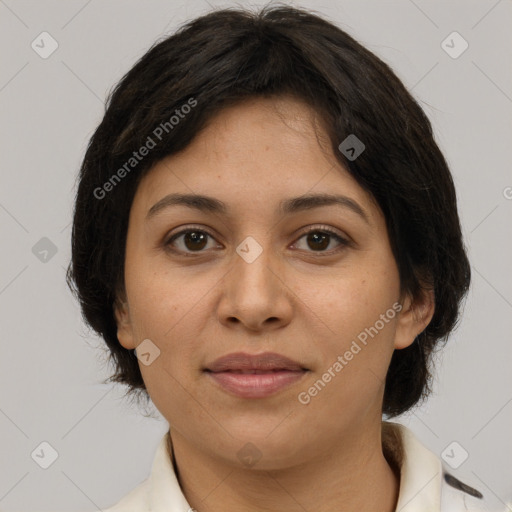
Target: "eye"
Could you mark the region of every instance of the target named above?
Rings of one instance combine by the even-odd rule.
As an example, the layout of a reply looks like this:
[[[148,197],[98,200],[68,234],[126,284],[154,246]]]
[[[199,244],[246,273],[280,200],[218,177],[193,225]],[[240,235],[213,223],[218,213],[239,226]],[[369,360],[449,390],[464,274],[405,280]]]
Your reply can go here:
[[[200,253],[209,248],[208,245],[209,239],[215,240],[213,235],[203,229],[190,227],[171,236],[164,244],[165,248],[173,252],[182,254],[186,256],[190,256],[194,253]],[[330,255],[350,245],[349,241],[341,236],[333,230],[325,226],[312,226],[298,240],[305,238],[309,248],[314,249],[311,252],[321,253],[326,252]],[[338,243],[338,248],[327,250],[333,239]],[[297,246],[298,242],[293,245]]]
[[[208,244],[208,238],[214,239],[212,235],[203,229],[190,227],[175,234],[164,243],[165,247],[175,252],[180,252],[187,256],[195,252],[204,252],[203,250]]]
[[[311,252],[328,252],[330,256],[334,252],[336,252],[351,244],[349,241],[341,236],[333,230],[325,226],[312,226],[299,238],[299,240],[306,238],[307,246],[315,250]],[[338,243],[338,248],[333,250],[327,250],[333,239]]]

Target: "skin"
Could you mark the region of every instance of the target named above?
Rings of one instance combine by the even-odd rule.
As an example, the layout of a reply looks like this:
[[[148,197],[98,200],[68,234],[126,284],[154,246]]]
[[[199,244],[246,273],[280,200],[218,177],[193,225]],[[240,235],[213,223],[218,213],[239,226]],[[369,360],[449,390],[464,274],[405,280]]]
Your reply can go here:
[[[197,512],[232,510],[251,512],[272,510],[332,512],[370,510],[395,511],[400,482],[383,454],[381,428],[384,381],[393,351],[407,347],[428,324],[434,311],[433,296],[426,293],[414,301],[401,292],[399,276],[381,209],[337,161],[314,111],[299,100],[285,96],[271,99],[252,99],[221,111],[186,149],[161,161],[141,180],[130,211],[125,267],[126,294],[116,309],[119,342],[129,350],[148,338],[160,349],[160,356],[147,366],[139,362],[145,384],[155,406],[169,422],[180,484],[189,503]],[[250,399],[233,396],[216,385],[201,369],[220,356],[240,351],[256,354],[272,350],[297,361],[309,370],[300,381],[266,398]],[[313,385],[349,348],[359,333],[371,326],[398,301],[404,308],[305,406],[296,397]],[[309,193],[341,194],[359,203],[369,222],[349,209],[332,204],[282,216],[277,209],[279,201]],[[168,193],[205,194],[227,203],[228,214],[195,211],[182,205],[165,208],[146,221],[147,211]],[[235,250],[248,235],[263,248],[258,258],[249,264]],[[176,253],[165,247],[170,237],[191,226],[212,233],[201,245],[183,235],[170,242]],[[308,227],[329,228],[350,242],[343,246],[329,235],[324,245],[304,233]],[[248,442],[253,444],[262,458],[250,467],[236,455]]]

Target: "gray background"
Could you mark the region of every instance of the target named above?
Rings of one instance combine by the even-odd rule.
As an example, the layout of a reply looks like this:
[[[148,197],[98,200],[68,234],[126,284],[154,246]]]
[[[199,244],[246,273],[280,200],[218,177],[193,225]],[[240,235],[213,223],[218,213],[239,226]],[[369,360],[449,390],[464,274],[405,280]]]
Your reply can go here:
[[[0,287],[1,342],[0,377],[0,507],[3,511],[93,511],[112,505],[148,475],[156,446],[168,426],[158,412],[150,419],[122,398],[123,389],[100,384],[109,373],[102,344],[82,323],[78,307],[64,283],[64,271],[70,257],[70,225],[76,173],[90,136],[102,117],[106,93],[157,39],[172,32],[179,24],[211,9],[206,1],[0,1],[0,33],[3,63],[0,69],[1,138],[2,150],[0,209],[2,252]],[[463,229],[473,269],[473,281],[462,322],[439,359],[434,395],[425,406],[397,420],[411,427],[421,441],[439,456],[452,441],[458,441],[451,458],[460,459],[466,450],[470,457],[452,473],[474,485],[499,503],[512,499],[512,339],[511,221],[512,201],[511,147],[512,75],[511,0],[451,1],[401,0],[394,1],[328,0],[291,3],[320,11],[389,63],[418,99],[435,126],[436,138],[452,169],[458,192]],[[59,458],[45,471],[29,455],[45,440],[58,451]],[[30,46],[43,30],[49,32],[60,46],[47,60],[40,57]],[[440,43],[457,30],[470,46],[458,59],[447,55]],[[40,253],[45,236],[57,247],[56,255]],[[212,6],[229,6],[235,3],[209,1]]]

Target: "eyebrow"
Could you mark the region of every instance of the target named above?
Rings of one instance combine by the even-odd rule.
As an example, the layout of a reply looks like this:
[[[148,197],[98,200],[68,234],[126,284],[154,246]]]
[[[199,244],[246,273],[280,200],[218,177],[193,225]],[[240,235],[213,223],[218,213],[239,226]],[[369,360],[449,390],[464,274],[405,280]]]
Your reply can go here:
[[[321,194],[310,194],[284,200],[279,203],[278,211],[283,215],[289,214],[326,206],[338,205],[350,210],[362,218],[365,222],[369,224],[369,219],[367,214],[363,208],[354,200],[345,195]],[[206,212],[226,215],[229,209],[225,203],[215,198],[203,195],[174,193],[165,196],[152,206],[149,210],[146,216],[146,220],[150,220],[158,213],[167,208],[174,206],[184,206],[202,212]]]

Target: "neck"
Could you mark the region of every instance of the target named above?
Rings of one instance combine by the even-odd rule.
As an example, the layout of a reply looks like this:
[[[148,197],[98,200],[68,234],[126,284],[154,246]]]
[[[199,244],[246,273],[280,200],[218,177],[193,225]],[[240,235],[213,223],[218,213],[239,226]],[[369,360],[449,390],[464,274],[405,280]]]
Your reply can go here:
[[[384,512],[395,512],[399,489],[399,471],[389,449],[383,450],[381,424],[378,428],[368,432],[344,436],[335,448],[319,454],[315,459],[301,462],[291,467],[268,470],[257,469],[257,465],[246,469],[200,452],[174,429],[170,429],[175,468],[181,488],[191,507],[198,512],[218,512],[226,510],[237,510],[245,512],[265,512],[279,510],[290,512],[303,512],[307,510],[326,512],[377,510]],[[386,428],[384,436],[390,435]]]

